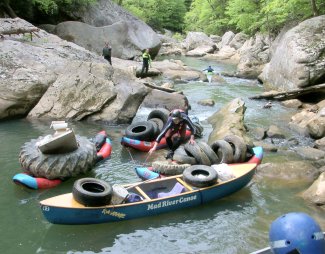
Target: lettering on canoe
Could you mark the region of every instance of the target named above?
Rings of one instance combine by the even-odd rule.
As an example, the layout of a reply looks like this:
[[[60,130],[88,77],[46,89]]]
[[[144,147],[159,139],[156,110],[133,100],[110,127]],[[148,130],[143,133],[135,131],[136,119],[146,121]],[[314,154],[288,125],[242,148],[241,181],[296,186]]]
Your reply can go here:
[[[102,210],[102,212],[104,215],[108,215],[122,219],[125,218],[126,214],[118,212],[108,209],[106,209],[106,208]]]
[[[180,197],[179,199],[171,200],[165,200],[155,204],[148,204],[147,210],[152,210],[162,208],[164,207],[177,205],[183,203],[192,201],[197,199],[197,196],[195,195],[187,197]]]

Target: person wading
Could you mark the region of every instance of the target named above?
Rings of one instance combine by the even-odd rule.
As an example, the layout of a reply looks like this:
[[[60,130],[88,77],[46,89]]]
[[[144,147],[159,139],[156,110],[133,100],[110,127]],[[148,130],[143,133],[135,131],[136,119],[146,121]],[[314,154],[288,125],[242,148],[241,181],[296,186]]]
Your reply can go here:
[[[176,109],[171,112],[169,117],[166,123],[161,132],[156,139],[153,147],[149,150],[149,154],[152,154],[156,150],[157,146],[163,137],[165,137],[169,150],[168,155],[167,153],[166,159],[173,159],[174,151],[185,141],[186,129],[187,125],[191,131],[190,144],[194,144],[195,142],[194,138],[195,128],[192,122],[186,113],[181,110]]]

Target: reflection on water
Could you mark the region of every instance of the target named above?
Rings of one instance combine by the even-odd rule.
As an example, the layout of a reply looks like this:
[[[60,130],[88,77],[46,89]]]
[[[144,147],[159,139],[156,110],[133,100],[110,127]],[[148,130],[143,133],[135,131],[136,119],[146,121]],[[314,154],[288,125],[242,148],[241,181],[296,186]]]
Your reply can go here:
[[[238,254],[247,253],[268,245],[268,231],[270,223],[279,216],[287,212],[296,211],[306,212],[315,218],[325,229],[325,222],[321,212],[305,204],[298,194],[308,187],[308,183],[296,185],[279,183],[271,179],[264,179],[256,176],[250,184],[240,191],[226,198],[202,206],[146,218],[109,224],[73,226],[49,224],[43,217],[39,208],[38,202],[43,199],[71,191],[74,179],[70,179],[53,189],[37,191],[25,189],[12,183],[11,178],[21,170],[18,159],[21,145],[33,138],[52,133],[49,121],[14,120],[0,123],[0,156],[2,175],[0,202],[1,206],[0,253],[146,253],[150,252],[161,253],[203,253]],[[286,127],[286,121],[293,113],[276,102],[271,109],[263,109],[264,101],[249,100],[249,96],[262,92],[263,88],[254,81],[232,78],[225,78],[225,83],[191,82],[187,84],[177,84],[175,88],[183,91],[188,97],[192,108],[190,115],[199,117],[204,127],[203,139],[207,139],[212,127],[205,120],[229,101],[238,97],[243,98],[247,107],[244,120],[249,129],[260,127],[266,128],[278,118],[277,125],[287,133],[294,136]],[[103,124],[78,122],[69,124],[79,136],[94,137],[100,130],[105,129],[112,141],[113,151],[110,159],[100,162],[90,173],[79,177],[96,177],[114,183],[125,183],[139,181],[134,170],[134,166],[143,165],[148,155],[132,149],[128,150],[119,143],[126,126],[108,126]],[[218,71],[230,70],[233,66],[220,64],[216,62],[190,58],[183,58],[187,64],[200,70],[211,64]],[[295,152],[289,150],[288,152],[270,153],[265,154],[264,162],[273,162],[295,159]],[[214,99],[216,103],[213,107],[205,107],[198,104],[199,100],[209,98]],[[148,163],[164,155],[165,151],[161,150],[156,152],[148,159]],[[149,109],[141,109],[137,117],[139,119],[147,115]]]

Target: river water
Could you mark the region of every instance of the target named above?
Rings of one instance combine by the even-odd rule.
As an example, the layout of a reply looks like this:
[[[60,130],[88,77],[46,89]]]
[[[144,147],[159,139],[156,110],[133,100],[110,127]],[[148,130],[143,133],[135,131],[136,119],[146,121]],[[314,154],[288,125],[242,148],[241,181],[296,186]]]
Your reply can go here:
[[[249,253],[260,248],[268,246],[268,233],[270,223],[279,216],[285,213],[295,211],[305,212],[313,216],[325,229],[325,219],[321,212],[307,205],[297,194],[307,188],[311,183],[288,184],[263,177],[258,173],[244,189],[226,198],[202,206],[161,215],[123,222],[94,225],[71,226],[67,225],[52,225],[43,218],[38,204],[40,200],[71,191],[75,179],[71,179],[52,189],[44,190],[28,190],[12,183],[12,177],[21,171],[18,159],[21,145],[33,138],[52,133],[49,121],[32,121],[24,119],[0,122],[0,157],[2,177],[0,202],[1,206],[0,253],[173,253],[195,253],[238,254]],[[264,101],[253,101],[247,97],[263,92],[263,88],[254,81],[232,78],[225,78],[226,82],[220,83],[191,82],[186,84],[176,84],[176,90],[183,90],[188,97],[192,107],[189,114],[200,119],[205,129],[203,140],[207,140],[211,128],[205,119],[233,99],[239,97],[245,101],[247,108],[245,116],[245,122],[249,128],[266,127],[275,122],[291,137],[297,138],[302,142],[311,142],[301,138],[287,129],[286,122],[293,112],[276,103],[270,110],[263,109]],[[146,154],[132,150],[128,150],[119,144],[125,126],[108,126],[103,124],[78,122],[69,124],[78,135],[93,137],[99,130],[106,129],[112,141],[113,147],[111,158],[98,164],[86,177],[96,177],[114,183],[125,183],[139,181],[134,171],[134,166],[143,164],[146,158]],[[233,66],[216,62],[189,58],[181,58],[188,65],[201,70],[210,65],[218,72],[234,70]],[[294,153],[266,153],[263,162],[279,162],[296,158]],[[200,106],[197,101],[208,98],[214,99],[217,103],[212,107]],[[164,151],[157,151],[155,155],[149,159],[149,163],[157,157],[163,155]],[[148,113],[148,109],[141,109],[137,117],[139,118]],[[279,142],[279,146],[285,145]]]

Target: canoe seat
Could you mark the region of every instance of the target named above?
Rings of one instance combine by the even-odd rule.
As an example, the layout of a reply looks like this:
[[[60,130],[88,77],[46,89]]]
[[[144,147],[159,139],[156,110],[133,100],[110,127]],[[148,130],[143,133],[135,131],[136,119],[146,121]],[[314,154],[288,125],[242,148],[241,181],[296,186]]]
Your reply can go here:
[[[170,192],[162,192],[158,193],[158,198],[161,198],[165,197],[179,194],[185,191],[185,187],[179,183],[177,182],[173,188]]]

